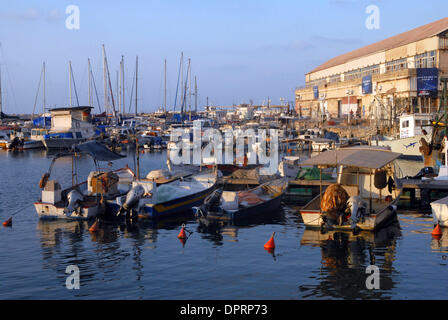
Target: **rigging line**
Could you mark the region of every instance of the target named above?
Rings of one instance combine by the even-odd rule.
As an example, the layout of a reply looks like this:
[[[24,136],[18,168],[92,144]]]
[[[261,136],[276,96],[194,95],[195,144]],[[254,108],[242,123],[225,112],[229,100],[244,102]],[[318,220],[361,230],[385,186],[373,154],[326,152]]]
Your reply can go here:
[[[77,102],[77,106],[80,106],[79,102],[78,97],[76,86],[75,81],[73,74],[73,72],[71,72],[71,75],[73,82],[74,87],[75,95]]]
[[[175,113],[177,101],[177,97],[179,86],[180,77],[182,62],[182,55],[181,57],[181,61],[179,65],[178,80],[177,79],[176,93],[175,95],[174,110],[173,110]]]
[[[14,104],[17,111],[17,103],[15,94],[12,83],[11,76],[9,72],[9,70],[5,62],[4,64],[8,78],[8,79],[10,83],[10,88],[13,96],[14,102]],[[4,62],[6,61],[5,56],[3,49],[2,43],[0,41],[0,48],[2,56]]]
[[[34,114],[37,103],[37,101],[41,85],[41,83],[43,75],[43,69],[44,71],[43,67],[42,69],[39,81],[37,90],[35,98],[35,100],[33,108],[32,117],[31,119],[34,119]],[[44,124],[45,122],[45,117],[44,119]]]
[[[133,80],[131,90],[131,94],[129,107],[128,112],[129,114],[131,111],[132,103],[134,90],[135,76],[135,72],[134,70]]]
[[[97,90],[95,82],[94,77],[92,70],[90,70],[90,75],[91,73],[92,80],[94,87],[95,92],[98,106],[100,113],[102,112],[101,109],[101,104],[100,104]]]

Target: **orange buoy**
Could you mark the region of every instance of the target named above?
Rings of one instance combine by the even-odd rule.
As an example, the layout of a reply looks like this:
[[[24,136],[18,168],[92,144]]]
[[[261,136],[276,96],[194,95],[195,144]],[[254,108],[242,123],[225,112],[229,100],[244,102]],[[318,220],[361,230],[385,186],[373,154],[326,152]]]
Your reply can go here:
[[[265,249],[267,250],[271,250],[275,249],[275,245],[274,238],[275,232],[273,232],[271,237],[268,241],[264,246]]]
[[[185,231],[185,223],[184,225],[183,223],[182,228],[180,232],[177,237],[180,239],[186,239],[187,237]]]
[[[287,151],[288,153],[292,153],[292,149],[288,148]]]
[[[186,238],[179,238],[179,240],[181,243],[184,248],[187,240]]]
[[[434,229],[431,234],[435,237],[441,237],[442,235],[443,234],[439,224],[438,222],[436,226]]]
[[[99,230],[98,221],[99,220],[96,220],[93,225],[89,228],[89,232],[93,233],[98,231]]]
[[[12,226],[12,217],[9,218],[9,219],[3,222],[3,226]]]

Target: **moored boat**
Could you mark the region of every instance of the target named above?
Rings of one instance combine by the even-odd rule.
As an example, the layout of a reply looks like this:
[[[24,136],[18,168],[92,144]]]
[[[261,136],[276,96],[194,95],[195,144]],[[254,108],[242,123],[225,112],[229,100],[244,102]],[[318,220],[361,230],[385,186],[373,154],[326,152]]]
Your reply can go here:
[[[229,191],[217,190],[207,198],[202,206],[194,208],[196,216],[203,218],[214,220],[235,220],[247,218],[275,211],[280,205],[282,197],[288,186],[287,179],[281,178],[267,182],[247,191]]]
[[[156,179],[139,179],[133,182],[131,190],[126,195],[118,197],[114,200],[107,203],[109,211],[119,216],[125,213],[127,217],[135,217],[137,214],[139,218],[159,218],[191,210],[192,207],[200,205],[209,194],[215,189],[217,181],[217,174],[211,171],[208,171],[182,177],[180,177],[170,182],[157,185]]]
[[[59,153],[52,160],[48,172],[44,173],[39,183],[39,187],[42,189],[41,198],[34,203],[39,218],[46,219],[52,218],[75,219],[85,220],[93,218],[105,212],[105,202],[108,198],[115,197],[119,195],[118,185],[120,178],[125,172],[129,172],[128,168],[124,168],[112,171],[108,171],[100,170],[96,161],[110,161],[122,158],[124,156],[109,151],[106,147],[95,141],[91,141],[77,147],[73,152]],[[56,180],[50,180],[50,176],[55,162],[59,159],[65,157],[72,157],[72,161],[76,161],[75,157],[78,157],[83,154],[88,155],[95,159],[96,170],[91,172],[87,180],[81,183],[72,180],[72,186],[62,189],[60,183]],[[78,176],[73,171],[72,177]]]
[[[358,229],[365,230],[377,230],[395,219],[396,221],[396,205],[401,195],[402,187],[400,182],[395,175],[394,161],[401,155],[384,149],[368,147],[351,147],[328,151],[302,162],[301,165],[316,165],[321,168],[330,167],[337,167],[337,183],[329,186],[325,192],[321,192],[299,211],[306,227],[354,230]]]

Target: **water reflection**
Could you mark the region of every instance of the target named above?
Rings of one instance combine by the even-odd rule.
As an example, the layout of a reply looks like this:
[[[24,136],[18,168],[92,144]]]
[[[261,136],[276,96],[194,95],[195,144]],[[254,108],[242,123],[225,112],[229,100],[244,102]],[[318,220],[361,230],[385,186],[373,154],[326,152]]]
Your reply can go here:
[[[89,232],[89,227],[95,222],[54,220],[38,220],[37,231],[40,242],[43,268],[55,270],[61,288],[65,286],[66,276],[65,272],[68,265],[75,265],[79,267],[81,278],[81,284],[85,289],[87,284],[90,290],[81,290],[73,294],[78,297],[92,295],[98,297],[95,288],[105,282],[115,283],[135,281],[135,286],[139,291],[138,296],[142,298],[145,287],[142,281],[144,277],[144,261],[142,255],[145,250],[154,248],[160,231],[178,228],[184,223],[190,221],[187,216],[176,216],[176,217],[160,220],[139,221],[135,223],[120,222],[103,220],[99,220],[99,228],[97,232]],[[107,294],[116,298],[117,292]]]
[[[388,299],[387,294],[396,286],[392,276],[395,272],[392,264],[395,259],[397,238],[401,236],[400,225],[396,223],[375,233],[371,232],[362,232],[356,235],[350,232],[333,231],[322,234],[319,230],[306,229],[303,234],[300,245],[321,248],[321,267],[313,272],[313,277],[318,281],[318,285],[300,285],[299,287],[302,297],[312,297],[316,298],[329,297],[349,299]],[[376,265],[380,270],[380,290],[370,290],[366,288],[366,280],[368,275],[365,268],[370,265]]]
[[[198,218],[197,232],[202,234],[202,238],[211,241],[214,245],[221,246],[224,244],[224,240],[236,242],[238,241],[238,234],[240,229],[246,228],[250,228],[266,224],[285,224],[288,220],[285,214],[285,209],[281,206],[277,211],[264,214],[245,219],[234,221],[214,220],[210,220],[206,218]]]

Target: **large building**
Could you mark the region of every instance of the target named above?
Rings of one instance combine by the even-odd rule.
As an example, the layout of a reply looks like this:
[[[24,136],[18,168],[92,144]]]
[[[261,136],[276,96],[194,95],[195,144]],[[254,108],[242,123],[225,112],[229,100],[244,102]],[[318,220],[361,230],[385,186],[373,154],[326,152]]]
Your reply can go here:
[[[344,118],[351,114],[364,118],[377,119],[389,122],[398,115],[405,113],[429,113],[437,110],[442,87],[440,83],[440,78],[448,75],[448,17],[336,57],[322,64],[305,75],[305,87],[295,88],[295,106],[298,114],[305,117],[319,118],[323,115],[333,118]]]

